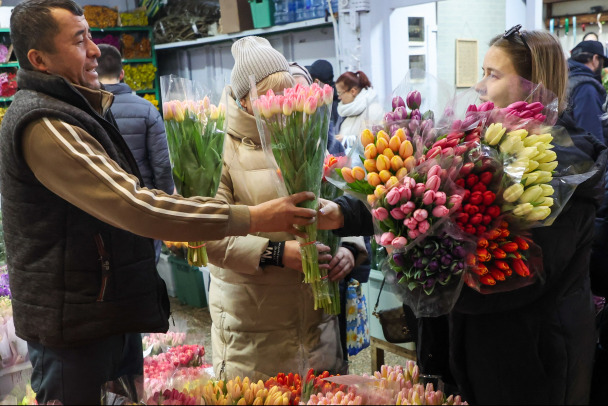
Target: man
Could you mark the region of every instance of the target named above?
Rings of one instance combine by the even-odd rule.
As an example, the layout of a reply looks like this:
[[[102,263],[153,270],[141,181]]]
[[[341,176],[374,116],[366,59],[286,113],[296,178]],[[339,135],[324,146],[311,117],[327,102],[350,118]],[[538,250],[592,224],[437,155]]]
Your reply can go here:
[[[608,146],[608,119],[604,116],[606,112],[607,94],[601,83],[601,72],[603,67],[608,65],[608,59],[604,55],[603,45],[599,41],[586,40],[578,44],[571,52],[571,56],[568,60],[569,71],[568,90],[570,109],[577,126],[582,128],[591,133],[604,144]]]
[[[330,62],[323,59],[315,60],[312,65],[306,67],[314,82],[322,86],[325,84],[331,85],[334,90],[334,99],[332,104],[331,123],[334,127],[339,117],[337,111],[337,107],[339,102],[333,78],[334,76],[333,68]]]
[[[142,374],[142,358],[126,360],[133,352],[123,353],[134,333],[167,331],[170,311],[166,287],[156,272],[152,238],[179,241],[209,240],[264,231],[289,231],[299,235],[294,226],[314,222],[315,211],[294,207],[298,202],[312,198],[311,193],[303,193],[250,207],[230,205],[210,198],[171,196],[159,190],[143,188],[139,170],[110,113],[111,93],[101,90],[96,69],[100,50],[93,42],[82,8],[72,0],[26,0],[15,6],[11,16],[11,38],[21,68],[18,73],[19,90],[5,115],[0,134],[0,194],[16,334],[27,341],[33,366],[31,384],[39,404],[56,401],[66,404],[99,404],[101,385],[124,374]]]
[[[132,89],[126,83],[122,83],[124,73],[120,51],[116,47],[106,44],[99,44],[100,53],[97,69],[100,83],[104,85],[104,89],[115,95],[111,110],[120,131],[134,157],[143,180],[143,187],[161,190],[168,194],[173,194],[175,188],[172,176],[172,170],[163,119],[157,109],[147,100],[133,93]],[[162,240],[155,240],[156,264],[159,260],[162,244]]]

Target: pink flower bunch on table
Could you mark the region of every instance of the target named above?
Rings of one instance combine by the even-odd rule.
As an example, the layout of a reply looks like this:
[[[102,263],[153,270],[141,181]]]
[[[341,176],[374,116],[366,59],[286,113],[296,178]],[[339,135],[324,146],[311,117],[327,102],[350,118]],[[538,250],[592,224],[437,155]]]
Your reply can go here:
[[[372,210],[372,215],[378,226],[383,232],[377,239],[382,246],[391,246],[396,249],[405,247],[409,242],[427,234],[435,222],[448,216],[453,211],[460,207],[462,199],[460,195],[451,193],[445,186],[447,175],[442,169],[440,165],[436,164],[431,167],[425,175],[415,174],[411,177],[406,175],[398,185],[388,190],[381,191],[375,206]],[[377,188],[375,193],[379,193]]]
[[[360,405],[365,404],[362,397],[358,395],[353,391],[346,393],[339,391],[335,393],[329,392],[325,393],[327,394],[320,393],[316,395],[312,394],[306,405]]]
[[[200,399],[188,395],[175,389],[171,390],[167,389],[161,393],[157,392],[151,397],[147,399],[146,404],[149,405],[195,405],[200,404]]]
[[[415,384],[411,387],[401,389],[397,396],[395,405],[467,405],[468,403],[462,400],[459,395],[455,396],[451,395],[446,398],[445,394],[441,391],[435,391],[432,383],[429,383],[425,386],[421,384]]]
[[[156,355],[163,352],[166,347],[172,347],[181,345],[185,342],[186,333],[180,332],[169,332],[165,333],[152,333],[143,337],[142,340],[144,351],[151,347],[153,347],[151,355]]]

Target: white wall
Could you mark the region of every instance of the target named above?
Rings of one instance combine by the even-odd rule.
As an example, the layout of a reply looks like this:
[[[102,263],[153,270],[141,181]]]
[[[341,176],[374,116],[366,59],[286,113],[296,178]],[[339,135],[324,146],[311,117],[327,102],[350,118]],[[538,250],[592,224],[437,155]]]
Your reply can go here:
[[[438,27],[437,42],[438,67],[437,72],[439,79],[451,84],[455,84],[456,39],[478,39],[478,72],[481,72],[481,65],[484,57],[489,47],[488,43],[495,36],[504,32],[506,25],[506,8],[505,0],[445,0],[437,3],[437,23]],[[517,17],[512,14],[508,17],[513,20]]]

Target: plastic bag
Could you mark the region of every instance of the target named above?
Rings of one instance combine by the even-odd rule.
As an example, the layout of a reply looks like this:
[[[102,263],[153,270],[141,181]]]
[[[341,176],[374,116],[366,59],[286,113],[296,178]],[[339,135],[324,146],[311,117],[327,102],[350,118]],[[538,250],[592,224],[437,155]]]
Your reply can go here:
[[[346,337],[348,356],[354,356],[370,345],[370,340],[367,303],[365,295],[361,291],[361,286],[357,280],[351,279],[348,284],[346,295]]]
[[[318,199],[323,176],[323,165],[327,144],[329,124],[333,97],[333,89],[327,85],[322,88],[315,84],[309,87],[298,85],[293,88],[286,88],[282,94],[276,95],[272,90],[258,98],[257,89],[252,76],[251,100],[263,147],[269,162],[277,168],[281,180],[276,185],[279,195],[292,194],[305,191],[312,191]],[[308,237],[304,239],[298,237],[302,259],[304,282],[312,285],[315,298],[314,308],[328,308],[331,303],[328,284],[324,281],[326,277],[319,268],[317,247],[314,245],[317,239],[316,223],[303,227]],[[299,205],[316,210],[319,199],[313,201],[304,201]]]
[[[226,120],[225,113],[225,101],[217,100],[213,105],[208,96],[209,92],[202,89],[196,82],[171,75],[161,77],[161,87],[163,103],[163,114],[172,167],[173,176],[178,193],[185,197],[200,196],[214,197],[217,192],[222,170]],[[208,261],[204,241],[195,241],[188,244],[188,261],[191,266],[206,266]]]

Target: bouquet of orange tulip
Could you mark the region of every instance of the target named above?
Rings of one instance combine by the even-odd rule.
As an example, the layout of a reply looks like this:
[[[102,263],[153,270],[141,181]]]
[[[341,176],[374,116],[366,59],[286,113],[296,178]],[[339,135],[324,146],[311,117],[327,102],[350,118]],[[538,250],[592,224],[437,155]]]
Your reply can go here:
[[[261,136],[262,145],[270,160],[274,161],[278,166],[282,180],[279,185],[280,194],[292,194],[305,191],[311,191],[318,197],[320,192],[323,175],[323,166],[327,143],[329,123],[334,89],[326,85],[322,88],[314,84],[309,87],[298,85],[294,88],[286,88],[283,95],[277,95],[270,89],[267,94],[255,99],[253,105]],[[327,308],[332,301],[327,289],[327,276],[321,274],[318,262],[318,252],[315,244],[317,240],[317,227],[315,223],[304,227],[307,238],[299,238],[305,282],[312,284],[315,300],[315,308]],[[316,209],[318,204],[316,200],[302,202],[300,206]]]
[[[225,108],[221,103],[217,106],[210,103],[209,97],[198,98],[195,91],[195,83],[189,80],[168,75],[161,78],[163,93],[163,114],[173,172],[173,176],[178,193],[185,197],[200,196],[212,197],[216,194],[221,177],[225,127]],[[206,266],[208,261],[205,241],[188,242],[188,261],[191,266]]]

